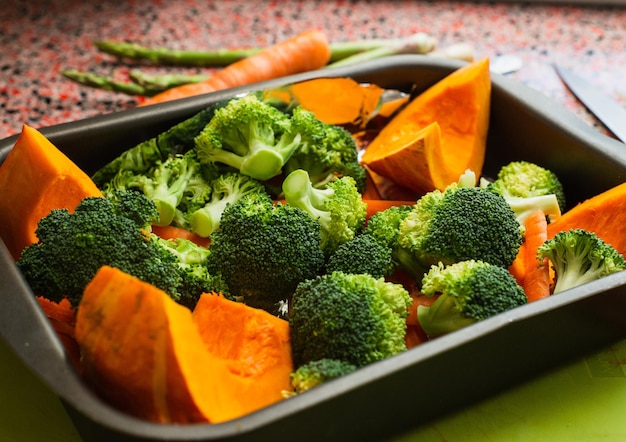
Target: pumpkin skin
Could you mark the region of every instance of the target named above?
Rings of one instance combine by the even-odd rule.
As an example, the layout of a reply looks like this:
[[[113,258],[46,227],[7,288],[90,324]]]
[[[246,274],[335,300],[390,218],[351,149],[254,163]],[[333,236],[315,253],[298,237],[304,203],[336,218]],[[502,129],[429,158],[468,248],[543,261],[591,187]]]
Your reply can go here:
[[[381,131],[367,147],[362,159],[362,163],[389,179],[414,191],[422,193],[437,189],[441,190],[458,179],[469,168],[479,177],[483,170],[490,113],[491,85],[489,60],[485,58],[468,64],[445,77],[409,102]],[[439,140],[436,133],[435,122],[439,127]],[[411,182],[405,179],[400,182],[403,175],[411,178]],[[393,161],[393,167],[386,165],[388,161]]]
[[[0,167],[0,234],[13,258],[18,260],[22,250],[27,246],[37,242],[36,231],[38,222],[52,210],[62,208],[72,211],[83,198],[90,196],[102,196],[102,194],[90,177],[83,171],[36,129],[24,124],[22,131],[13,148],[8,154]]]

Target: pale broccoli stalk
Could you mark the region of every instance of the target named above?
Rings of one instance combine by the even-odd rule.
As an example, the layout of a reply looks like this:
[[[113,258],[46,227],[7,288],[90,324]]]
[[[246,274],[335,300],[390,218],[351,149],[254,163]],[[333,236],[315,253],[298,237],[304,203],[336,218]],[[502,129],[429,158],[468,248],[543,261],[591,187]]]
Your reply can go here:
[[[483,180],[480,186],[503,196],[514,212],[523,232],[526,219],[537,210],[542,210],[551,222],[557,219],[565,208],[565,197],[563,187],[555,173],[534,163],[523,161],[513,161],[504,166],[499,170],[496,180],[490,183]]]
[[[245,195],[253,193],[265,193],[265,189],[260,182],[246,175],[235,173],[227,173],[214,180],[211,184],[212,191],[211,196],[204,206],[192,212],[189,216],[189,222],[192,231],[202,237],[209,237],[219,226],[222,213],[229,204],[233,204]]]
[[[276,108],[260,100],[252,93],[239,98],[233,99],[224,107],[216,111],[212,119],[195,139],[197,154],[202,163],[221,163],[234,168],[243,174],[259,180],[267,180],[281,173],[283,167],[300,143],[300,134],[292,132],[289,116]]]
[[[364,228],[367,206],[357,189],[355,181],[352,177],[346,176],[334,179],[321,189],[315,188],[310,179],[307,171],[299,169],[290,173],[283,182],[282,188],[286,203],[299,208],[306,212],[320,223],[322,236],[322,249],[328,254],[334,252],[338,246],[350,240]]]
[[[158,219],[153,224],[163,226],[171,225],[177,214],[177,208],[183,200],[195,200],[208,198],[209,190],[208,184],[205,180],[206,175],[202,165],[197,161],[194,151],[189,151],[183,155],[175,155],[159,163],[146,173],[139,173],[129,170],[121,170],[107,183],[103,187],[103,194],[109,195],[118,190],[136,190],[141,192],[156,204],[159,215]]]
[[[559,232],[551,239],[543,243],[539,248],[537,254],[540,259],[548,258],[554,269],[556,282],[552,293],[557,293],[626,269],[626,262],[623,256],[611,245],[605,242],[594,233],[583,229],[572,229],[567,231]]]

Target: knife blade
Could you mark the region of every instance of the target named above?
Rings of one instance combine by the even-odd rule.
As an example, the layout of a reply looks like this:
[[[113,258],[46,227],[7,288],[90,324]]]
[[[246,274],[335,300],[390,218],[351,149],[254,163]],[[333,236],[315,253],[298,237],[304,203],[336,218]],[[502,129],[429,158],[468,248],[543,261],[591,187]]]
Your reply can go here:
[[[601,121],[617,138],[626,143],[626,109],[616,101],[576,74],[571,70],[558,65],[554,65],[555,70],[564,83],[585,107]]]

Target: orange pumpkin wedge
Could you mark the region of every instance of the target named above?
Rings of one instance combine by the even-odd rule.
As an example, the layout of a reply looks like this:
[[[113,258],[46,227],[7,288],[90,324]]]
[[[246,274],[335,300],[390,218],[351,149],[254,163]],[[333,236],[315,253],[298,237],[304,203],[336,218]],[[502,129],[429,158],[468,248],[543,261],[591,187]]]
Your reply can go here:
[[[489,60],[486,58],[472,62],[448,75],[409,102],[381,131],[366,148],[362,161],[368,167],[391,180],[402,180],[402,184],[417,192],[425,192],[443,188],[456,181],[469,168],[479,177],[482,172],[485,154],[490,111],[491,83],[489,68]],[[439,142],[437,143],[437,130],[435,124],[439,127]],[[406,179],[401,176],[410,176]]]
[[[242,390],[240,396],[251,409],[259,409],[283,399],[283,392],[291,390],[290,375],[293,370],[291,354],[290,331],[288,322],[260,309],[253,308],[242,303],[229,300],[220,295],[212,294],[202,294],[193,312],[193,318],[199,329],[200,335],[208,352],[224,360],[232,373],[239,377]]]
[[[75,336],[81,350],[83,376],[100,396],[121,411],[149,421],[167,423],[220,422],[244,415],[250,410],[237,395],[241,392],[235,378],[223,361],[204,350],[204,344],[189,309],[176,303],[163,291],[115,268],[103,266],[86,288],[77,313]]]
[[[621,183],[578,204],[565,212],[556,220],[547,225],[548,238],[553,238],[558,232],[578,228],[584,229],[593,232],[604,241],[610,244],[620,253],[626,255],[626,183]]]
[[[72,211],[84,197],[91,196],[102,196],[100,191],[88,175],[84,172],[42,134],[25,124],[13,148],[8,154],[0,167],[0,234],[14,259],[18,259],[23,248],[38,241],[35,233],[39,220],[53,209],[64,208]]]

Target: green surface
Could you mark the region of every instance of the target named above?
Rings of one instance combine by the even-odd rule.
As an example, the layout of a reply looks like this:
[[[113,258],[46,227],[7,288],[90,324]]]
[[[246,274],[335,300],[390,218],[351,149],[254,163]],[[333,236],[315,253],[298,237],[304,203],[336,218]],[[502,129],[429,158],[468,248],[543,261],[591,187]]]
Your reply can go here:
[[[392,440],[402,442],[535,441],[626,441],[626,424],[623,417],[626,407],[626,345],[624,340],[585,358],[543,375],[455,414],[414,430]],[[30,442],[34,441],[61,442],[82,442],[60,401],[17,359],[4,342],[0,341],[0,442]]]

